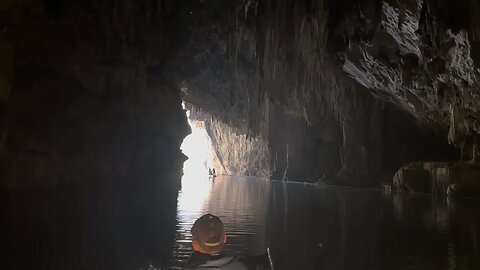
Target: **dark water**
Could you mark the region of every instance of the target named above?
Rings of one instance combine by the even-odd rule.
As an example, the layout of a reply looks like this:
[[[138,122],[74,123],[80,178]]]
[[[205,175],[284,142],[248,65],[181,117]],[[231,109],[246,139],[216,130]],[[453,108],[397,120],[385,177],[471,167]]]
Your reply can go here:
[[[221,217],[225,221],[228,237],[227,252],[241,254],[261,254],[267,247],[271,248],[276,269],[349,269],[389,269],[456,270],[480,269],[480,200],[450,201],[422,195],[402,194],[387,194],[378,190],[325,187],[241,178],[220,177],[213,181],[197,179],[186,186],[179,196],[167,196],[162,188],[140,189],[134,185],[127,187],[72,187],[59,189],[0,191],[0,269],[100,269],[178,269],[187,258],[191,251],[189,230],[195,219],[205,213],[210,212]]]
[[[258,254],[269,245],[277,269],[333,269],[337,270],[378,269],[418,269],[427,270],[480,269],[480,202],[474,200],[453,202],[424,195],[402,194],[390,194],[377,190],[331,187],[318,187],[300,184],[286,184],[282,182],[270,182],[252,179],[220,177],[213,182],[206,182],[184,191],[179,195],[177,216],[177,232],[174,256],[177,265],[185,260],[190,251],[190,235],[189,230],[194,220],[202,214],[209,212],[219,216],[224,220],[229,238],[228,252]]]
[[[169,197],[163,188],[151,186],[147,189],[140,189],[136,182],[130,186],[120,185],[100,186],[96,185],[35,189],[0,190],[0,269],[59,270],[148,269],[149,265],[163,266],[171,261],[175,240],[176,196]]]

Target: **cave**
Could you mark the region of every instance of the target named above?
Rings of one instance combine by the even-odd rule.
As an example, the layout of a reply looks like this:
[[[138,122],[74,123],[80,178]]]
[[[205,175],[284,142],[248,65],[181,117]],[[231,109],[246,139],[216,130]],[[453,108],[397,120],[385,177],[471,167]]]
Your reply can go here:
[[[0,167],[1,241],[0,269],[155,269],[169,266],[181,250],[178,236],[191,237],[177,231],[185,224],[202,211],[227,211],[218,205],[199,207],[205,201],[220,204],[229,198],[236,198],[229,214],[246,212],[250,199],[259,204],[256,214],[270,236],[291,233],[296,219],[330,231],[328,224],[302,213],[302,204],[328,218],[337,210],[346,214],[331,224],[357,222],[369,232],[384,225],[399,228],[398,222],[421,222],[404,211],[444,212],[446,220],[435,219],[426,227],[447,222],[461,245],[472,240],[466,260],[452,268],[443,268],[443,249],[419,257],[418,267],[426,260],[425,269],[475,269],[478,265],[479,219],[476,199],[480,197],[480,51],[480,4],[473,0],[230,0],[96,0],[9,0],[0,2]],[[390,265],[390,251],[410,256],[408,249],[388,250],[375,266],[365,258],[333,241],[331,249],[321,251],[331,259],[310,262],[314,248],[297,255],[312,264],[327,269],[401,269],[400,264]],[[385,220],[364,220],[354,214],[375,207],[373,201],[380,201],[381,209],[392,214]],[[341,239],[355,241],[355,228],[344,225]],[[184,148],[187,143],[209,153],[199,158]],[[381,253],[382,235],[367,247],[375,254]],[[294,269],[292,262],[277,254],[281,269]],[[285,251],[283,239],[273,239],[273,252]],[[206,180],[210,166],[218,172],[219,180]],[[226,216],[226,227],[241,223],[233,217]],[[351,264],[335,252],[354,256]],[[422,195],[442,201],[432,206]],[[188,136],[201,136],[202,142],[189,142]],[[458,200],[456,207],[445,205],[444,201]],[[300,188],[321,189],[320,195]],[[322,209],[318,203],[331,204],[332,208]],[[300,233],[298,238],[308,242],[309,236]],[[368,192],[378,192],[370,202]],[[462,257],[460,246],[453,256]],[[306,243],[286,236],[293,243]],[[260,181],[248,187],[247,180]],[[465,232],[467,224],[476,229]],[[358,191],[360,203],[354,203]],[[328,237],[319,232],[315,237]]]

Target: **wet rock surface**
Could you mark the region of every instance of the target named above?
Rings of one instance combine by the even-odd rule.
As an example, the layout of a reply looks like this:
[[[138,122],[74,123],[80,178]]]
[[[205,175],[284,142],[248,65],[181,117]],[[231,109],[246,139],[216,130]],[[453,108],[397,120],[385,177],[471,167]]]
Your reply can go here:
[[[231,4],[209,1],[193,19],[196,23],[189,42],[197,49],[192,58],[198,71],[185,79],[183,96],[185,100],[201,108],[212,117],[232,127],[247,140],[258,138],[268,144],[268,158],[273,178],[315,182],[323,178],[335,179],[335,183],[361,186],[378,184],[382,181],[390,182],[400,165],[419,160],[445,161],[458,159],[458,155],[447,139],[450,122],[432,121],[413,112],[395,99],[404,96],[395,73],[374,61],[370,69],[360,68],[357,62],[368,56],[363,42],[375,48],[375,52],[393,57],[399,64],[412,62],[422,53],[415,31],[411,26],[419,23],[419,16],[415,17],[411,10],[421,14],[422,3],[402,1],[402,12],[390,3],[381,1],[362,1],[358,4],[348,1],[237,1]],[[221,148],[226,156],[237,151],[235,145]],[[404,30],[395,30],[404,21],[410,26]],[[254,159],[265,154],[259,152],[249,157]],[[462,44],[462,37],[452,37]],[[394,89],[390,95],[387,89]],[[363,77],[370,83],[362,82]],[[402,60],[399,55],[406,55]]]
[[[480,186],[479,182],[480,176],[480,168],[467,163],[440,163],[428,162],[426,163],[417,163],[402,167],[394,177],[394,186],[396,190],[416,192],[431,193],[438,195],[453,197],[480,197]]]
[[[137,179],[165,177],[178,179],[184,157],[177,148],[188,132],[180,98],[206,114],[220,169],[228,173],[267,176],[277,179],[314,182],[325,179],[332,183],[361,186],[377,186],[382,182],[391,183],[395,172],[403,165],[419,161],[451,162],[461,160],[477,164],[480,159],[478,108],[478,33],[480,26],[476,19],[480,9],[476,1],[378,0],[349,1],[239,0],[234,1],[164,0],[133,3],[126,1],[53,1],[9,2],[1,5],[0,63],[0,151],[2,182],[11,185],[33,185],[91,178]],[[167,180],[176,186],[179,180]]]
[[[449,129],[448,142],[462,150],[461,160],[465,161],[469,160],[473,163],[478,163],[478,141],[479,133],[477,128],[479,115],[478,108],[479,101],[478,82],[478,42],[476,38],[479,28],[475,18],[478,14],[478,4],[473,1],[446,2],[442,1],[383,1],[381,10],[375,15],[367,16],[363,10],[369,5],[360,5],[356,15],[359,20],[378,22],[377,29],[373,34],[353,23],[358,39],[350,39],[345,54],[344,70],[358,82],[368,88],[376,95],[400,107],[422,122],[438,124]]]

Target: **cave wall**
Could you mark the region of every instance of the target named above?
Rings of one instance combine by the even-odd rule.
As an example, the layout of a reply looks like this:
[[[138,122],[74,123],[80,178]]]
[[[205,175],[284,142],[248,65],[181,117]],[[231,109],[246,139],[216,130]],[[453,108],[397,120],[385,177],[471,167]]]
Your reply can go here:
[[[321,116],[306,122],[303,115],[292,111],[285,111],[285,107],[276,105],[278,106],[272,106],[270,113],[269,130],[269,142],[271,150],[273,169],[272,178],[288,180],[303,179],[310,181],[314,181],[325,175],[331,176],[336,174],[341,167],[340,150],[342,136],[340,126],[335,120],[326,116]]]
[[[177,10],[171,1],[47,1],[34,0],[30,1],[5,1],[0,6],[0,175],[0,186],[39,186],[86,182],[145,183],[160,182],[173,189],[178,188],[184,156],[179,150],[180,144],[189,131],[175,79],[166,75],[165,67],[169,65],[166,58],[177,45],[179,33],[172,25],[178,25],[171,20]]]
[[[170,264],[174,242],[177,196],[184,157],[179,147],[189,130],[176,78],[170,73],[175,69],[168,59],[181,46],[184,32],[181,17],[189,12],[177,1],[63,0],[8,0],[0,2],[0,207],[1,269],[143,269],[152,268],[165,269]]]
[[[33,185],[94,178],[143,179],[170,172],[178,179],[183,156],[177,148],[188,131],[180,98],[205,111],[211,118],[209,131],[216,144],[217,156],[232,173],[261,175],[275,178],[313,182],[318,180],[355,185],[374,185],[388,178],[403,164],[420,160],[454,160],[459,155],[448,143],[462,149],[463,158],[474,160],[478,156],[476,54],[476,2],[468,1],[458,5],[444,1],[385,1],[373,0],[351,1],[238,0],[234,1],[165,0],[138,2],[105,0],[101,1],[32,1],[7,1],[1,5],[0,64],[0,150],[2,182],[11,185]],[[408,135],[397,135],[394,130],[407,131]]]
[[[402,164],[420,160],[452,160],[458,157],[457,151],[447,143],[448,125],[433,121],[425,121],[366,84],[359,83],[355,75],[348,72],[345,67],[348,62],[347,52],[349,45],[356,41],[360,30],[374,37],[380,26],[382,9],[388,4],[381,1],[361,1],[358,5],[352,1],[259,1],[208,2],[194,12],[192,20],[195,26],[190,35],[190,48],[196,49],[184,54],[193,59],[191,69],[186,71],[183,89],[183,98],[206,111],[210,116],[236,130],[236,133],[245,135],[245,140],[258,137],[268,143],[270,153],[268,157],[273,178],[306,181],[320,180],[353,185],[375,185],[383,181],[391,181],[394,173]],[[239,150],[234,145],[224,145],[218,148],[223,156]],[[372,16],[368,22],[356,20],[358,16]],[[411,135],[396,135],[395,130],[403,130]]]
[[[479,8],[477,1],[439,1],[419,0],[417,1],[383,1],[376,11],[368,13],[369,2],[361,3],[357,8],[350,11],[347,16],[353,18],[346,23],[350,32],[344,55],[343,69],[360,84],[370,89],[371,92],[396,105],[422,122],[435,123],[448,129],[448,142],[462,150],[462,161],[471,160],[476,164],[478,157],[479,118],[478,65],[478,42],[477,37],[480,30],[478,22]],[[368,22],[376,22],[376,25],[365,26]]]
[[[206,121],[206,130],[212,142],[215,165],[219,174],[256,176],[269,176],[271,172],[269,160],[269,154],[268,143],[259,138],[246,138],[247,135],[238,133],[234,129],[218,120],[211,119]],[[236,146],[232,149],[232,145]]]

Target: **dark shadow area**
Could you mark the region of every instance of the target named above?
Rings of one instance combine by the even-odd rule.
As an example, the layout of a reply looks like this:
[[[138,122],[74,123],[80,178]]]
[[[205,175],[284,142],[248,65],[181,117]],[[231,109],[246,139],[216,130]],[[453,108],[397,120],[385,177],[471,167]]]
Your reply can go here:
[[[269,217],[269,238],[276,269],[281,270],[299,269],[338,270],[397,270],[408,269],[445,270],[452,269],[471,270],[480,268],[479,232],[480,220],[480,200],[456,201],[435,200],[429,196],[409,194],[383,194],[379,191],[350,188],[328,187],[316,188],[299,184],[284,184],[276,182],[271,185]]]
[[[408,114],[402,111],[397,108],[388,106],[384,110],[382,116],[382,130],[385,142],[389,142],[383,145],[383,154],[382,169],[390,175],[397,171],[399,166],[413,162],[424,161],[433,161],[442,162],[460,160],[460,150],[448,144],[447,137],[447,130],[438,126],[428,126],[421,128],[421,123]]]
[[[0,227],[1,235],[0,269],[80,269],[140,269],[151,265],[161,268],[170,263],[174,242],[176,206],[176,196],[170,195],[159,187],[142,188],[121,186],[80,186],[0,191],[1,217]]]

